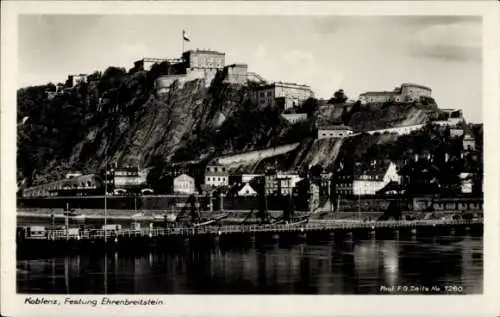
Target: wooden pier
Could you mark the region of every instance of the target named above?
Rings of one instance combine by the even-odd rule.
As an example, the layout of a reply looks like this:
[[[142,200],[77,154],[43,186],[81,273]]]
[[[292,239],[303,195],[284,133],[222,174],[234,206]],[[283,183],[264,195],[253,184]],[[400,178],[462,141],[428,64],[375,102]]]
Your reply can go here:
[[[473,219],[471,220],[430,220],[398,221],[378,221],[366,222],[346,221],[324,220],[310,221],[309,223],[295,224],[230,225],[212,225],[196,227],[178,227],[156,228],[127,229],[115,230],[94,229],[76,230],[46,230],[45,236],[30,236],[27,231],[22,238],[25,240],[37,239],[56,240],[93,240],[123,238],[144,237],[154,238],[159,237],[183,237],[204,236],[208,235],[215,236],[224,236],[238,234],[244,234],[252,235],[266,233],[299,233],[320,232],[343,231],[375,231],[385,229],[416,229],[425,227],[438,228],[447,227],[451,228],[459,226],[462,227],[482,225],[483,219]]]

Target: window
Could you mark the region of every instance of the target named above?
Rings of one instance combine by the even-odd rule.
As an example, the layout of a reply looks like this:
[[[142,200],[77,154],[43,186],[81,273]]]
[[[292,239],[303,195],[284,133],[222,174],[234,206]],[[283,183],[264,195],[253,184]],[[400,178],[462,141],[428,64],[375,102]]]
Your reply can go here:
[[[260,92],[260,97],[264,97],[265,95],[265,93],[264,92]]]
[[[260,99],[260,104],[264,104],[265,102],[265,100],[263,98],[261,101]]]

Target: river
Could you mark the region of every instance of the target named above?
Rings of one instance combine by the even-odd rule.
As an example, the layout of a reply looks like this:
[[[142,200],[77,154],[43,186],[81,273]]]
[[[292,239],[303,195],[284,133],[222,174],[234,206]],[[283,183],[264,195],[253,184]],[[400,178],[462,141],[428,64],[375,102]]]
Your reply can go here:
[[[187,247],[180,250],[156,251],[133,255],[116,253],[97,253],[17,261],[17,287],[19,293],[84,294],[396,294],[480,294],[483,290],[483,237],[465,236],[422,237],[397,240],[328,240],[287,245],[273,244],[231,247],[217,246],[205,249],[194,249]]]

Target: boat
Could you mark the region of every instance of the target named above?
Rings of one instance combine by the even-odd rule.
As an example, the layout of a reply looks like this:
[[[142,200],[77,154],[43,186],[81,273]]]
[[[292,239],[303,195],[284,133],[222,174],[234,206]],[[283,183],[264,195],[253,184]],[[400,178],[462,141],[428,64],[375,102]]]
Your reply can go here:
[[[77,220],[82,220],[82,221],[86,219],[86,216],[83,214],[79,214],[75,216],[72,216],[72,219]]]

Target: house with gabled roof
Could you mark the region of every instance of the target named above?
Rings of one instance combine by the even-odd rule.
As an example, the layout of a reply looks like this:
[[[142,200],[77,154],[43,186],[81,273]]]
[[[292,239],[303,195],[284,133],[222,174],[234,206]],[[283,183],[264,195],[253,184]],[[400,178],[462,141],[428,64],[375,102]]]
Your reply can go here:
[[[373,161],[370,166],[356,169],[353,178],[353,184],[352,189],[354,195],[374,195],[381,189],[391,182],[400,183],[400,177],[398,173],[396,165],[394,162],[386,161],[376,162],[378,161]]]

